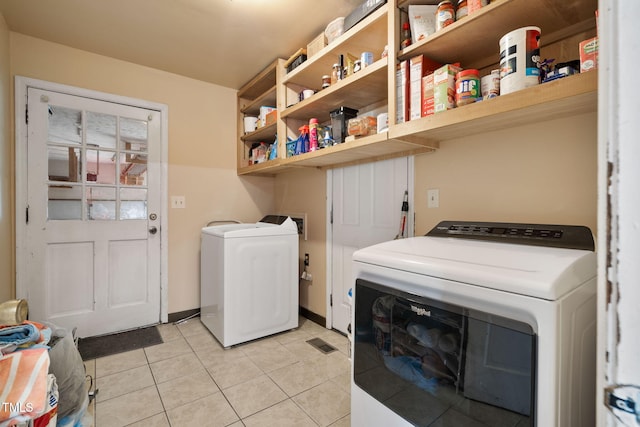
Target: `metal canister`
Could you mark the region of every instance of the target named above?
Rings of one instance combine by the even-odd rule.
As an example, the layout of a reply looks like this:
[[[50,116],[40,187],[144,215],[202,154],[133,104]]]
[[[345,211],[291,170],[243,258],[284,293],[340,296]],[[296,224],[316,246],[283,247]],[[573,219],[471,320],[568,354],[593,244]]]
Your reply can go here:
[[[451,24],[455,21],[456,14],[454,6],[451,0],[442,0],[438,5],[436,13],[436,31],[440,30]]]
[[[322,89],[324,89],[330,86],[331,84],[331,76],[329,75],[323,75],[322,78]]]
[[[373,64],[373,53],[371,52],[362,52],[361,57],[361,68],[364,68],[372,64]]]
[[[28,315],[28,305],[27,300],[21,299],[15,299],[6,301],[0,304],[0,325],[16,325],[20,324],[26,320]]]
[[[467,0],[459,0],[457,5],[456,12],[456,21],[461,19],[467,16],[468,14]]]

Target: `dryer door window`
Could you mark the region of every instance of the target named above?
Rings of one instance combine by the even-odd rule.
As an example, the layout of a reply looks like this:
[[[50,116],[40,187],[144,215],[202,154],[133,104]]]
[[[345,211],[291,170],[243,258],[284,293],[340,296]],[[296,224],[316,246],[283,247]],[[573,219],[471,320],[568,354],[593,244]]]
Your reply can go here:
[[[411,423],[418,426],[445,425],[468,426],[534,426],[535,360],[536,337],[530,326],[520,322],[402,292],[386,286],[359,279],[356,282],[354,348],[354,381],[356,385]]]

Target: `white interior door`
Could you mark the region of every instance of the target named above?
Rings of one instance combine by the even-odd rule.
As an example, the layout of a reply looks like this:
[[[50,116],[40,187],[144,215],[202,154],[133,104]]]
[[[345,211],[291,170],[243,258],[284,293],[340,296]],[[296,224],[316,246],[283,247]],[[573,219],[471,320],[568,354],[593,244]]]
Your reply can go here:
[[[156,323],[160,321],[160,209],[161,191],[160,168],[161,112],[44,90],[29,88],[27,95],[28,108],[27,143],[27,214],[25,232],[26,250],[18,255],[25,254],[22,289],[26,288],[31,320],[46,321],[65,328],[77,327],[81,337],[98,335]]]
[[[395,238],[399,231],[402,205],[404,192],[408,191],[411,198],[409,163],[410,159],[406,157],[335,169],[332,172],[332,181],[331,198],[333,217],[331,229],[331,327],[346,333],[350,318],[350,304],[347,291],[353,286],[352,270],[351,266],[353,253],[358,249]],[[409,227],[409,236],[413,229]],[[412,217],[410,207],[409,218]],[[412,226],[412,221],[407,222]]]

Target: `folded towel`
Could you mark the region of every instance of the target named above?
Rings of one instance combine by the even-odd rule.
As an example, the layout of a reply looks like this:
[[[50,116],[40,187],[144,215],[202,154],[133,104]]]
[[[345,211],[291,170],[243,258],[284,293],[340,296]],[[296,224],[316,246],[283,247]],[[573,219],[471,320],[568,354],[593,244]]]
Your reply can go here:
[[[47,348],[35,348],[16,352],[0,357],[0,427],[13,426],[21,422],[35,418],[44,412],[47,401],[47,379],[50,360]]]
[[[30,348],[34,346],[41,347],[46,346],[51,337],[51,329],[45,325],[37,322],[29,321],[24,321],[22,324],[13,326],[4,325],[0,327],[0,345],[3,353],[8,353],[17,349]]]

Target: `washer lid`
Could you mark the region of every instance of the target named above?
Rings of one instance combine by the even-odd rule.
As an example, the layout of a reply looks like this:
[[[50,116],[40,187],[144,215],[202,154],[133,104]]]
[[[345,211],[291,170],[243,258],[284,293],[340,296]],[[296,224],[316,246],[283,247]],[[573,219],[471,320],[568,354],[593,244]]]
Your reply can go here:
[[[268,236],[297,234],[297,226],[288,216],[280,225],[272,223],[263,222],[240,224],[228,224],[206,227],[202,229],[202,234],[206,234],[226,238],[252,237],[259,236]]]
[[[596,253],[591,251],[561,248],[522,245],[445,237],[416,237],[386,242],[356,251],[352,259],[357,263],[386,267],[391,269],[465,283],[548,300],[556,300],[577,287],[596,276]]]

